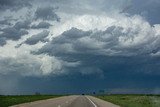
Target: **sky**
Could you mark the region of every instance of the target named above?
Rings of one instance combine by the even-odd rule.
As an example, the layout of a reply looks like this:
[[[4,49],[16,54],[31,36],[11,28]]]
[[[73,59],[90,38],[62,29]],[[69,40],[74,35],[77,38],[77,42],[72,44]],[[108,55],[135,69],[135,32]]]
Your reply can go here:
[[[39,92],[43,94],[76,94],[97,92],[104,89],[106,93],[147,93],[160,94],[160,13],[159,15],[160,7],[160,0],[0,0],[0,94],[34,94],[35,92]]]

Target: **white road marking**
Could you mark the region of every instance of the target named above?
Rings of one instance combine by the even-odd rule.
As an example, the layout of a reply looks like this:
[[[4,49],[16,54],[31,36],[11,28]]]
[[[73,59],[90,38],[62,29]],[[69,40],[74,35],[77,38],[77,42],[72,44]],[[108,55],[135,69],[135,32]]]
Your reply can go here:
[[[86,98],[95,106],[93,107],[97,107],[97,105],[90,99],[86,96]]]
[[[61,107],[59,104],[58,107]]]

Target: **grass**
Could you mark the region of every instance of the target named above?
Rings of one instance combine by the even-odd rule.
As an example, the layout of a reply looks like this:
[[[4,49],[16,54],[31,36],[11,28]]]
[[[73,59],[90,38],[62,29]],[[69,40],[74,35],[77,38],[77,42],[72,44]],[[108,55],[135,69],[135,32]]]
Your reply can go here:
[[[110,102],[121,106],[122,107],[160,107],[160,95],[102,95],[104,96],[100,95],[99,96],[95,96],[99,98]],[[7,107],[13,105],[29,102],[40,100],[47,99],[51,98],[60,97],[60,95],[21,95],[17,96],[17,95],[15,96],[0,96],[0,107]]]
[[[0,96],[0,107],[7,107],[13,105],[24,103],[29,102],[40,100],[48,99],[51,98],[60,97],[60,95],[21,95],[17,96],[18,95],[14,96]]]
[[[98,95],[100,96],[95,96],[106,101],[108,101],[115,104],[120,105],[122,107],[160,107],[160,96],[158,95],[108,95],[102,96]]]

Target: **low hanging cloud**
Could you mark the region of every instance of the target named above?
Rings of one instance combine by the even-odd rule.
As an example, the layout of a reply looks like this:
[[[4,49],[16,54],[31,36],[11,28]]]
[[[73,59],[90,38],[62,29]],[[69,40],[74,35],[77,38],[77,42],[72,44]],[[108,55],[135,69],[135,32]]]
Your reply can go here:
[[[37,9],[35,13],[35,19],[37,20],[38,19],[47,20],[60,21],[60,17],[54,12],[55,8],[51,7],[41,7],[37,8]]]
[[[45,55],[42,55],[36,56],[28,54],[29,55],[21,55],[14,58],[11,57],[5,58],[0,57],[0,69],[2,69],[0,73],[1,74],[5,75],[8,74],[16,74],[26,76],[30,76],[34,75],[36,76],[47,75],[51,73],[59,75],[57,74],[61,73],[58,71],[60,71],[62,67],[61,62],[57,59],[56,58]],[[20,71],[22,72],[19,72]]]

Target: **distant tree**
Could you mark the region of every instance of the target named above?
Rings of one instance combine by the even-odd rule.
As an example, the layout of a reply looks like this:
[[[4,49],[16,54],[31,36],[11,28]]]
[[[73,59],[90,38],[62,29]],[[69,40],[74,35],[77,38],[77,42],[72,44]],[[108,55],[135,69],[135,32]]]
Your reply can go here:
[[[104,94],[105,92],[105,90],[99,90],[100,95],[101,94]]]
[[[93,92],[93,95],[97,94],[95,93],[97,92]]]
[[[35,92],[35,95],[41,95],[40,92]]]

